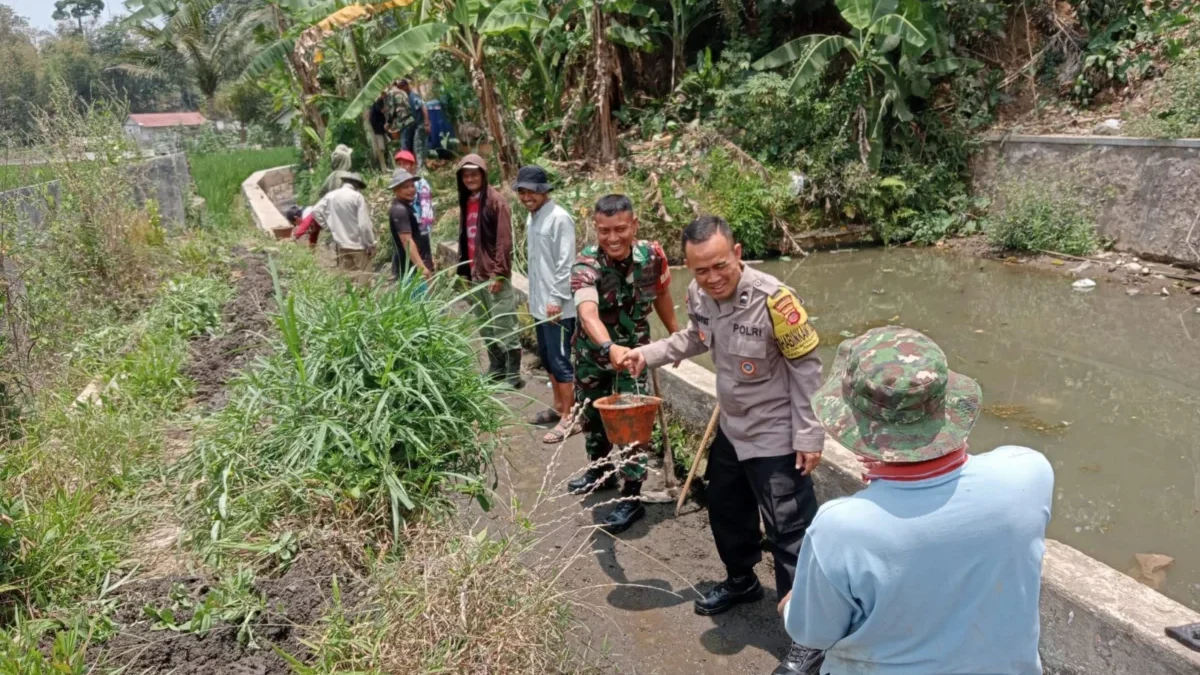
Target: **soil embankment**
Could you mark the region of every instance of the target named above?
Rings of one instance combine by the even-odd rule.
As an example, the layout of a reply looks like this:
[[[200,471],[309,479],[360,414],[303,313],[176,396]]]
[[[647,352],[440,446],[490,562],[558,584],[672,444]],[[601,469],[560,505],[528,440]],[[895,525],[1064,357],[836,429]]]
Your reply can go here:
[[[223,332],[215,337],[202,337],[192,341],[189,358],[183,372],[196,383],[194,402],[216,409],[223,405],[225,396],[224,387],[228,380],[247,365],[267,345],[265,333],[271,326],[270,311],[274,308],[273,283],[267,265],[267,256],[263,253],[253,253],[242,247],[236,247],[233,252],[236,258],[232,275],[236,294],[223,310]]]
[[[304,551],[287,567],[276,574],[258,574],[246,585],[210,573],[182,573],[191,567],[180,549],[181,525],[171,517],[134,551],[144,573],[112,594],[117,607],[111,616],[119,634],[89,649],[89,661],[104,668],[122,668],[131,673],[170,673],[174,675],[287,675],[294,671],[273,646],[303,661],[310,652],[304,641],[330,608],[334,576],[340,586],[344,608],[353,608],[361,598],[359,575],[338,552],[320,547]],[[228,382],[257,356],[269,348],[268,338],[274,306],[273,285],[266,255],[238,246],[232,251],[235,294],[222,311],[224,331],[216,337],[193,339],[184,372],[197,383],[193,404],[215,410],[225,405]],[[227,600],[230,592],[240,593],[246,608],[254,608],[248,620],[226,614],[237,604]],[[198,632],[187,627],[189,622],[203,623],[202,613],[211,611],[212,630]],[[226,594],[220,603],[205,607],[211,593]],[[172,441],[190,447],[190,430],[181,430],[184,437]]]

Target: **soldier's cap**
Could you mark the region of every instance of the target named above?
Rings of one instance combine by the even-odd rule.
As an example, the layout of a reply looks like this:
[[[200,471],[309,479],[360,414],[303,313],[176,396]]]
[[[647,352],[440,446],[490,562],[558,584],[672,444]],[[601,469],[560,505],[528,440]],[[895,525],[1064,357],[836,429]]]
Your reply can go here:
[[[944,352],[926,335],[911,329],[890,326],[875,329],[840,344],[829,378],[813,397],[813,410],[824,428],[833,438],[855,454],[887,463],[912,463],[935,459],[963,447],[981,409],[982,394],[979,384],[970,378],[949,370]]]
[[[419,176],[414,175],[403,169],[396,169],[393,174],[391,181],[388,187],[389,190],[393,189],[409,181],[416,180]]]

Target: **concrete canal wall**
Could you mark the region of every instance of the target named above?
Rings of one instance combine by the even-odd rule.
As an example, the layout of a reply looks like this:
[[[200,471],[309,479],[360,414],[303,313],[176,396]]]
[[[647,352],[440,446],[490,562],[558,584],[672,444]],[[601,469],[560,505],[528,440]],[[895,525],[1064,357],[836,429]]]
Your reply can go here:
[[[1190,651],[1164,635],[1164,627],[1200,622],[1199,614],[1064,544],[1049,539],[1044,563],[1041,605],[1042,632],[1041,653],[1049,675],[1195,675],[1200,672],[1200,653]],[[710,371],[686,361],[677,369],[665,368],[659,373],[663,396],[672,411],[696,427],[706,425],[715,404],[715,375]],[[850,494],[862,488],[860,465],[850,451],[827,439],[823,461],[816,474],[817,495],[822,501]],[[269,193],[274,189],[278,192],[285,178],[279,169],[256,173],[242,185],[258,227],[271,234],[284,220]],[[440,244],[436,255],[445,263],[457,261],[457,245],[449,241]],[[516,274],[512,283],[524,303],[528,290],[528,279]]]
[[[255,172],[242,183],[242,192],[257,227],[273,237],[278,239],[290,237],[292,226],[281,213],[289,206],[293,204],[294,176],[292,166],[282,166]]]
[[[143,207],[150,199],[155,201],[164,226],[181,227],[185,223],[187,201],[191,185],[190,169],[185,154],[177,153],[127,165],[136,203]],[[0,193],[0,207],[12,206],[16,216],[18,227],[40,227],[58,203],[61,190],[58,180],[47,183],[21,188]]]
[[[1095,136],[1012,135],[987,135],[973,161],[972,171],[975,193],[998,197],[992,208],[1004,205],[996,191],[1001,185],[1025,177],[1053,182],[1060,190],[1079,192],[1092,204],[1100,235],[1115,241],[1115,248],[1150,259],[1200,266],[1200,139],[1173,140]]]

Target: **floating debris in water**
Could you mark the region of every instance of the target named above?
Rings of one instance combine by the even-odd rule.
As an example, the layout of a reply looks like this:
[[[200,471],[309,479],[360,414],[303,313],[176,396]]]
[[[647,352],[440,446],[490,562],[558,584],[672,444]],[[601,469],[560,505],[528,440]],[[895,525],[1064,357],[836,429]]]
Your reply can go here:
[[[1160,590],[1166,581],[1166,568],[1173,564],[1175,558],[1160,554],[1144,554],[1140,553],[1135,555],[1137,565],[1130,570],[1129,574],[1138,581],[1156,590]]]
[[[1089,278],[1083,278],[1072,283],[1072,288],[1077,291],[1086,292],[1091,290],[1096,286],[1096,282]]]
[[[1039,418],[1032,414],[1027,406],[1016,404],[994,404],[984,406],[983,412],[999,419],[1016,423],[1025,429],[1046,435],[1062,435],[1070,425],[1066,422],[1061,422],[1057,424],[1050,423]]]

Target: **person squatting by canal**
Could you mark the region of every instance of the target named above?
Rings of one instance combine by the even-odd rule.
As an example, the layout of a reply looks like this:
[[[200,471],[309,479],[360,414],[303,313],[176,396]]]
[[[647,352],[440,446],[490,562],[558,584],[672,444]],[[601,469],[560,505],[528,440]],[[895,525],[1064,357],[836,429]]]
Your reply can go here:
[[[742,263],[742,246],[735,242],[729,225],[720,217],[704,215],[691,222],[681,233],[686,262],[694,277],[687,290],[688,323],[685,329],[635,350],[616,362],[636,376],[651,368],[710,352],[715,368],[720,419],[707,466],[709,520],[718,552],[728,576],[694,603],[696,613],[707,616],[722,613],[739,603],[761,600],[765,593],[753,570],[762,557],[760,517],[774,558],[776,592],[782,597],[791,587],[802,542],[817,509],[811,473],[821,459],[825,435],[813,413],[810,400],[821,383],[821,363],[815,352],[819,340],[797,295],[777,279]],[[808,674],[820,665],[820,653],[794,643],[774,675]]]
[[[865,490],[821,504],[800,553],[794,587],[779,605],[789,634],[799,644],[826,651],[822,674],[923,675],[949,673],[1002,673],[1006,675],[1041,675],[1039,602],[1046,529],[1053,500],[1054,470],[1041,452],[1010,445],[968,457],[966,440],[980,412],[982,393],[976,381],[949,370],[945,353],[930,339],[918,331],[889,325],[840,344],[828,381],[813,395],[813,411],[829,435],[858,456],[867,469]]]
[[[487,165],[480,155],[468,154],[458,164],[457,175],[460,215],[458,239],[458,273],[474,286],[474,308],[480,322],[480,332],[488,352],[489,361],[488,376],[505,383],[519,390],[526,383],[520,378],[521,355],[516,312],[516,295],[511,284],[513,244],[511,224],[511,211],[506,199],[496,188],[488,184]]]
[[[550,376],[554,399],[554,408],[537,412],[529,423],[536,425],[556,425],[542,438],[545,444],[556,444],[579,431],[579,424],[570,429],[570,411],[574,403],[574,368],[571,362],[571,346],[576,327],[576,313],[571,290],[571,269],[576,255],[574,219],[549,196],[552,188],[545,170],[536,164],[520,168],[514,188],[522,204],[529,212],[526,226],[529,291],[528,309],[535,322],[538,353]]]
[[[611,464],[599,463],[613,451],[598,412],[590,403],[613,393],[648,393],[646,376],[634,377],[614,369],[631,349],[650,342],[649,318],[652,307],[669,331],[678,330],[669,290],[671,269],[659,243],[637,239],[638,221],[628,196],[611,194],[601,198],[594,207],[594,222],[598,243],[582,249],[572,269],[571,287],[582,330],[577,332],[573,351],[575,366],[575,401],[583,406],[587,429],[585,445],[590,465],[584,474],[568,482],[568,490],[574,494],[615,487],[618,480]],[[645,473],[646,448],[633,448],[630,455],[617,458],[624,483],[621,494],[624,498],[605,518],[602,525],[611,533],[621,533],[646,514],[639,497]]]

